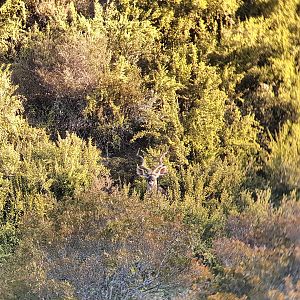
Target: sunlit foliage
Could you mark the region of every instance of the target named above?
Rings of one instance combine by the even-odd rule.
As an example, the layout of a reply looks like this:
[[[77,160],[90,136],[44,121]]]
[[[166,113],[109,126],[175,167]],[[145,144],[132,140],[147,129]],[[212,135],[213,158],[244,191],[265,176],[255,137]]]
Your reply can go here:
[[[299,299],[299,221],[300,81],[300,0],[174,0],[170,1],[148,0],[5,0],[0,4],[0,298],[12,299],[87,299]],[[162,153],[167,152],[163,160],[169,173],[158,180],[165,193],[146,193],[146,182],[136,176],[137,152],[142,149],[148,166],[153,167]]]

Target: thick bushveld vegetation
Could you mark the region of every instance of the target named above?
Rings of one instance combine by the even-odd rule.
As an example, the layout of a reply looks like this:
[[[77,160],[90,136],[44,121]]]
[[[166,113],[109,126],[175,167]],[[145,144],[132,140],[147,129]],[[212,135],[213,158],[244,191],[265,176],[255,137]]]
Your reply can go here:
[[[300,0],[169,0],[107,0],[7,0],[0,3],[0,299],[200,299],[287,300],[300,299]],[[141,164],[138,150],[142,150],[147,166],[154,167],[160,156],[169,172],[158,180],[164,192],[147,193],[145,180],[136,175],[136,164]]]

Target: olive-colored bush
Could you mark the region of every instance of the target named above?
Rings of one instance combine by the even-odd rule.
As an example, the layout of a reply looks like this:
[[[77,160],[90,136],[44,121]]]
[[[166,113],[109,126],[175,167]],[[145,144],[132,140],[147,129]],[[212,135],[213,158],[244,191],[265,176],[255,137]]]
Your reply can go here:
[[[107,183],[100,179],[89,192],[70,200],[60,203],[48,213],[47,217],[42,220],[30,214],[25,218],[22,232],[23,236],[22,241],[12,260],[8,260],[1,270],[1,288],[2,296],[6,299],[14,299],[20,297],[24,299],[43,298],[60,299],[64,298],[77,299],[148,299],[170,297],[187,293],[196,279],[201,273],[192,265],[192,241],[187,227],[175,218],[171,221],[161,214],[159,203],[162,199],[148,200],[142,203],[137,196],[128,197],[125,191],[113,191],[111,195],[101,191]]]
[[[15,240],[9,235],[15,232],[14,228],[19,225],[22,215],[28,211],[34,211],[42,216],[56,201],[68,196],[72,196],[88,188],[98,176],[106,176],[107,170],[101,163],[99,151],[92,145],[91,141],[87,143],[73,134],[68,135],[65,139],[59,138],[56,143],[51,141],[44,130],[30,127],[26,121],[20,114],[22,110],[21,97],[16,94],[16,87],[12,85],[8,68],[1,67],[0,72],[0,88],[1,92],[0,105],[0,135],[1,139],[0,154],[0,181],[1,185],[0,196],[0,219],[2,240],[1,247],[7,248],[6,241]]]
[[[22,294],[29,299],[202,299],[299,299],[299,270],[298,211],[299,191],[300,7],[299,0],[171,0],[113,0],[109,1],[89,0],[8,0],[0,2],[0,196],[0,298],[17,299]],[[146,192],[146,179],[136,176],[136,164],[142,163],[137,153],[143,149],[148,166],[155,167],[161,154],[167,152],[163,159],[169,173],[157,180],[164,193]]]

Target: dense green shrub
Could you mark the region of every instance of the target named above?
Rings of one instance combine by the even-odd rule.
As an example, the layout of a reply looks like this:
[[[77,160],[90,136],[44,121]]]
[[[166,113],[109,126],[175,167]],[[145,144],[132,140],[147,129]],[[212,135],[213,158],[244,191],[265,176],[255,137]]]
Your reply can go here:
[[[128,0],[99,1],[87,0],[5,0],[0,7],[0,104],[0,276],[0,292],[8,299],[18,298],[22,294],[29,299],[49,298],[84,299],[88,298],[153,299],[298,299],[299,271],[298,211],[299,187],[300,5],[298,0],[258,1],[242,0],[174,0],[170,1]],[[153,167],[162,153],[169,150],[163,161],[168,169],[168,174],[158,179],[166,194],[147,193],[145,180],[136,176],[136,164],[141,164],[137,149],[144,149],[146,163]],[[100,184],[104,177],[109,181],[107,168],[115,182]],[[105,153],[105,168],[99,155]],[[126,192],[119,187],[129,184]]]
[[[108,173],[100,161],[99,151],[93,146],[91,142],[87,143],[73,134],[69,135],[64,139],[59,138],[56,144],[51,141],[44,130],[30,127],[26,121],[21,117],[20,112],[22,110],[21,97],[16,94],[16,87],[11,84],[9,68],[0,68],[0,89],[1,93],[0,104],[0,135],[1,139],[0,154],[0,181],[1,185],[0,200],[0,211],[1,233],[14,232],[13,227],[18,225],[21,217],[26,211],[34,211],[42,216],[54,202],[66,196],[72,196],[90,186],[95,178],[102,176]]]
[[[275,139],[272,139],[269,145],[270,151],[269,155],[266,156],[266,172],[270,179],[270,183],[273,189],[275,196],[279,197],[283,194],[288,194],[294,190],[299,194],[299,172],[300,168],[299,163],[299,156],[300,146],[299,142],[300,134],[300,128],[298,123],[293,123],[287,122],[283,127]]]

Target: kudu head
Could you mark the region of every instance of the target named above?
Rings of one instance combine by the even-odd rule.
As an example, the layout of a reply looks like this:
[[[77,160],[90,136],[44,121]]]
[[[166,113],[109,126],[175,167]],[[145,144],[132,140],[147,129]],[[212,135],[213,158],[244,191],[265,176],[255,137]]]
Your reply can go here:
[[[167,168],[163,163],[163,159],[167,152],[163,153],[160,157],[159,160],[159,164],[153,169],[148,168],[145,164],[145,160],[143,156],[139,155],[139,151],[137,154],[142,160],[142,164],[141,165],[137,165],[137,174],[142,177],[146,178],[147,182],[147,191],[156,191],[158,190],[157,179],[161,176],[167,174]]]

